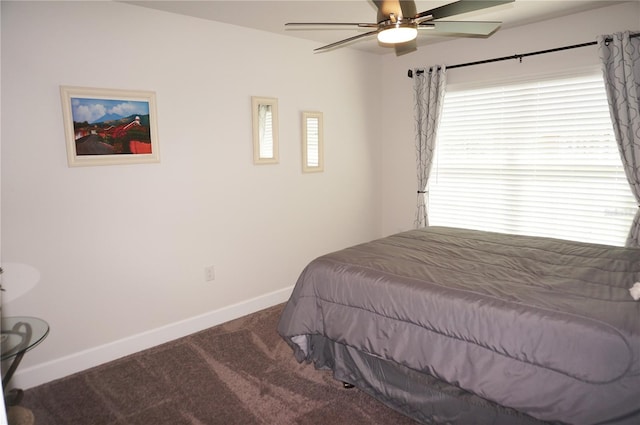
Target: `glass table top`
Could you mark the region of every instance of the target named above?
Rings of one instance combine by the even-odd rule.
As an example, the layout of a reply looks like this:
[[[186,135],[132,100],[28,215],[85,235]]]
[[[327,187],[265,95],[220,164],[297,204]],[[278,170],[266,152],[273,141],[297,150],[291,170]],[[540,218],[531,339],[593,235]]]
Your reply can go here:
[[[33,317],[1,317],[0,347],[1,355],[0,360],[10,359],[20,353],[30,350],[40,343],[48,334],[49,330],[49,326],[44,320]]]

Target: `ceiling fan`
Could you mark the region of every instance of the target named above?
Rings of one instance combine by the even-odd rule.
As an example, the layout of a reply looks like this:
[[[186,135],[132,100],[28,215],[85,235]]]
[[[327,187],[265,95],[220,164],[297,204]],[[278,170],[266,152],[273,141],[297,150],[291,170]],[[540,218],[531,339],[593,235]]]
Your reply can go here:
[[[443,33],[454,33],[463,36],[487,36],[491,34],[500,26],[501,22],[471,21],[443,21],[442,19],[461,14],[513,2],[514,0],[460,0],[455,2],[418,13],[414,0],[372,0],[378,10],[377,15],[377,23],[308,22],[300,22],[286,23],[285,27],[298,26],[328,26],[332,27],[345,26],[354,26],[358,28],[376,28],[374,30],[345,39],[314,49],[314,51],[325,51],[365,37],[376,34],[379,42],[385,44],[394,44],[397,56],[416,50],[416,39],[418,30],[427,29]]]

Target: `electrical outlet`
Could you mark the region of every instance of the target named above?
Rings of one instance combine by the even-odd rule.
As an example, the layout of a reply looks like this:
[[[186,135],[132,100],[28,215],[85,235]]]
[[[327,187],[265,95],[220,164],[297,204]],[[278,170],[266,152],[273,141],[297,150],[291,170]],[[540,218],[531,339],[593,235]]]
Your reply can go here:
[[[215,273],[214,266],[212,265],[210,266],[205,267],[204,272],[206,282],[207,281],[213,281],[215,278]]]

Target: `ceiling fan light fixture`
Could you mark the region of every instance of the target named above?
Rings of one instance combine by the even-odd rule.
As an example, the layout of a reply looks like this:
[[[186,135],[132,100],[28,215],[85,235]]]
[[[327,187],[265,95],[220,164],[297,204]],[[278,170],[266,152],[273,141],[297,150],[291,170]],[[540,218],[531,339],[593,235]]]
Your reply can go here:
[[[396,24],[386,25],[384,29],[377,34],[377,38],[381,43],[392,44],[408,42],[416,38],[418,32],[415,24],[407,23],[394,23]]]

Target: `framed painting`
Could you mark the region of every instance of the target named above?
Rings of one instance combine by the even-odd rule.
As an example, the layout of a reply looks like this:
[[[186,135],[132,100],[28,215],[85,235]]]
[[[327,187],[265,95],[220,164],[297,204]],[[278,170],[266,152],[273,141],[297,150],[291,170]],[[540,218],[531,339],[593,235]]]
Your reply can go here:
[[[157,130],[157,119],[155,93],[148,91],[138,91],[62,86],[60,90],[61,95],[66,142],[68,165],[72,167],[77,166],[108,165],[159,162],[159,150]]]
[[[302,169],[304,173],[317,172],[322,172],[324,168],[323,128],[323,112],[303,111],[302,116]]]
[[[279,160],[278,105],[277,98],[262,97],[252,96],[252,123],[254,164],[277,164]]]

